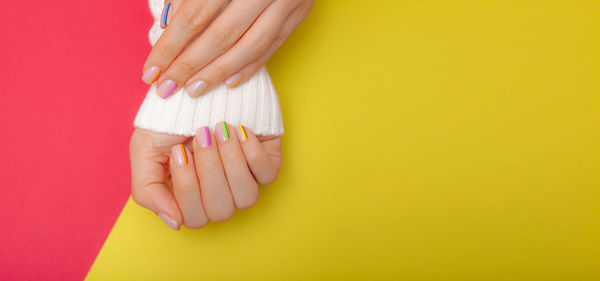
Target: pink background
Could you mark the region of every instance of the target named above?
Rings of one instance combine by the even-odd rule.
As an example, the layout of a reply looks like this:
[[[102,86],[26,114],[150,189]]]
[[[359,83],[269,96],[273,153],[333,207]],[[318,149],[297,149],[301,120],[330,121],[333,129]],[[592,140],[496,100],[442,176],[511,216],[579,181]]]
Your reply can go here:
[[[152,22],[146,1],[66,1],[44,0],[40,1],[4,1],[0,10],[2,40],[0,58],[2,64],[0,108],[0,139],[2,166],[0,177],[0,280],[80,280],[84,278],[128,197],[130,176],[128,153],[128,141],[136,111],[144,96],[146,87],[140,80],[142,64],[149,50],[147,30]]]

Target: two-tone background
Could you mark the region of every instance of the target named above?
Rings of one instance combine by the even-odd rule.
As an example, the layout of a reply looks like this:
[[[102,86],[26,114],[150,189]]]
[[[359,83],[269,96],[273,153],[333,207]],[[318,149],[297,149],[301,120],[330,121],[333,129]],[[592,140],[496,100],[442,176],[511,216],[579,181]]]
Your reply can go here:
[[[316,1],[312,14],[267,65],[280,96],[285,123],[283,170],[277,183],[262,188],[259,203],[252,209],[237,212],[234,219],[198,230],[173,232],[150,212],[135,205],[129,198],[128,140],[136,111],[147,88],[139,79],[142,64],[150,48],[146,36],[151,20],[146,1],[3,1],[0,14],[0,280],[599,280],[600,270],[600,1]]]

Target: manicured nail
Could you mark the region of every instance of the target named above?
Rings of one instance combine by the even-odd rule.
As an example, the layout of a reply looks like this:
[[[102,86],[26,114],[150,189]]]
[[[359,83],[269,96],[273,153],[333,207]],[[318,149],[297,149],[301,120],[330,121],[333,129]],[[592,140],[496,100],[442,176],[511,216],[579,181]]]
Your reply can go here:
[[[198,129],[196,133],[196,137],[198,144],[202,149],[211,145],[210,132],[208,127],[204,127],[199,129]]]
[[[172,157],[176,165],[181,167],[182,166],[187,166],[188,162],[186,152],[184,147],[181,143],[180,145],[174,146],[172,148]]]
[[[207,88],[207,84],[205,81],[201,80],[193,83],[188,87],[186,88],[186,92],[192,97],[196,97],[201,95]]]
[[[152,84],[156,79],[158,76],[160,72],[160,68],[157,66],[153,66],[144,71],[144,72],[142,76],[142,81],[148,84]]]
[[[240,142],[243,142],[247,140],[247,136],[244,127],[241,125],[239,125],[239,130],[237,130],[237,135]]]
[[[160,23],[161,24],[161,28],[166,28],[166,27],[170,21],[171,13],[171,2],[167,2],[164,7],[163,10]]]
[[[178,231],[179,229],[180,231],[180,227],[175,220],[174,220],[165,214],[164,213],[160,213],[158,214],[165,224],[174,230]]]
[[[163,82],[160,85],[157,90],[157,94],[164,99],[165,99],[172,94],[175,89],[177,88],[177,84],[172,80],[167,80]]]
[[[221,122],[221,123],[216,125],[215,132],[217,138],[220,142],[224,142],[228,140],[229,139],[229,135],[226,123],[225,122]]]
[[[237,73],[233,75],[225,80],[224,83],[230,88],[232,88],[236,86],[242,79],[242,75],[241,73]]]

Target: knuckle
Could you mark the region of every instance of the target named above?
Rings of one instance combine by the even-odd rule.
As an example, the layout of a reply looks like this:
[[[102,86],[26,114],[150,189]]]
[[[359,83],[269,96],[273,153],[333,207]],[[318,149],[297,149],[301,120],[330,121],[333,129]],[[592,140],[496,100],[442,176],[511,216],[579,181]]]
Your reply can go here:
[[[313,4],[314,6],[314,1],[312,0],[302,0],[300,4],[300,8],[306,11],[307,14],[310,10],[312,10]]]
[[[247,152],[246,154],[246,158],[249,163],[258,163],[262,162],[263,158],[260,153],[254,152]]]
[[[237,153],[223,153],[221,156],[221,160],[224,166],[225,165],[232,165],[238,163],[242,163],[243,160],[241,155]]]
[[[228,73],[225,66],[219,63],[214,63],[212,64],[211,65],[211,71],[213,72],[214,76],[218,78],[218,80],[220,80],[225,79],[228,74]]]
[[[285,41],[287,37],[286,36],[286,35],[279,33],[274,39],[271,45],[275,47],[275,48],[279,48]]]
[[[271,44],[271,38],[267,35],[262,33],[254,40],[254,44],[252,46],[252,53],[255,57],[256,56],[266,51]]]
[[[234,29],[233,25],[225,24],[219,24],[214,26],[211,35],[213,42],[214,42],[219,46],[224,46],[230,43],[233,39],[234,33]]]
[[[163,39],[152,48],[157,51],[161,54],[172,57],[176,55],[178,53],[174,46],[173,42],[172,42],[168,39]]]
[[[192,184],[185,184],[179,183],[181,184],[177,185],[177,189],[179,190],[179,193],[189,196],[188,194],[192,194],[197,191],[197,186],[196,186]]]
[[[202,171],[208,174],[215,174],[221,171],[220,166],[221,164],[216,161],[196,161],[196,165],[197,169]]]
[[[184,60],[177,60],[173,66],[173,67],[175,71],[178,75],[184,75],[188,77],[194,74],[197,70],[195,64],[189,62]]]
[[[185,32],[192,32],[197,30],[206,21],[206,17],[204,15],[201,7],[197,5],[189,5],[177,11],[180,18],[178,22],[178,27],[182,29]]]
[[[293,0],[291,4],[293,5],[295,11],[299,11],[304,14],[311,10],[314,4],[314,1],[312,0]]]

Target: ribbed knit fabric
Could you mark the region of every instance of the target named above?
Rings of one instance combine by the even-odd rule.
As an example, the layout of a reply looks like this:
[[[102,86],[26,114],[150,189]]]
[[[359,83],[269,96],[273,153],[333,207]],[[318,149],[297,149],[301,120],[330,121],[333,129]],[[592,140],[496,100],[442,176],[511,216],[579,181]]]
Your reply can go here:
[[[283,127],[278,98],[266,69],[264,67],[247,81],[231,89],[222,84],[212,89],[206,94],[197,98],[190,98],[183,89],[176,92],[166,99],[158,97],[155,84],[151,86],[143,103],[139,110],[134,123],[135,127],[163,133],[188,136],[193,136],[198,128],[205,126],[212,128],[217,122],[224,121],[233,125],[242,125],[251,129],[256,135],[283,135]],[[163,32],[160,26],[160,15],[163,5],[163,0],[150,0],[150,7],[155,21],[149,33],[150,42],[153,46]]]

